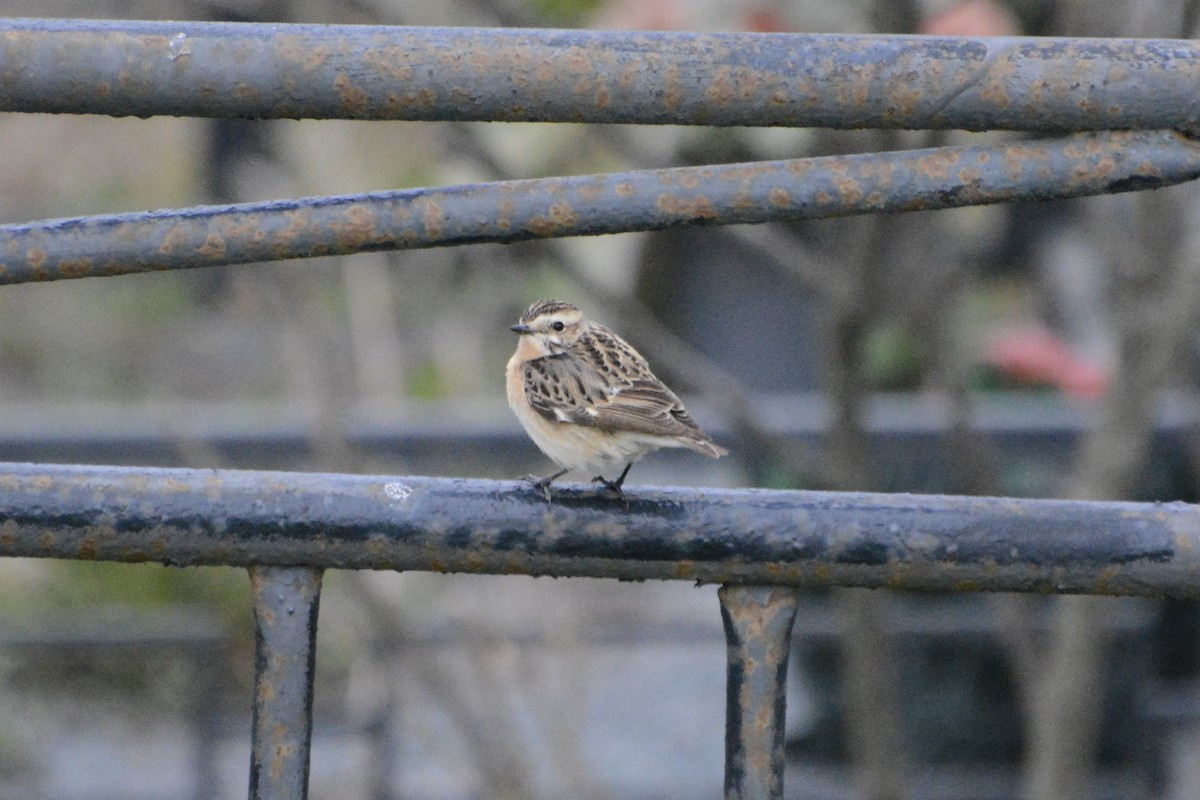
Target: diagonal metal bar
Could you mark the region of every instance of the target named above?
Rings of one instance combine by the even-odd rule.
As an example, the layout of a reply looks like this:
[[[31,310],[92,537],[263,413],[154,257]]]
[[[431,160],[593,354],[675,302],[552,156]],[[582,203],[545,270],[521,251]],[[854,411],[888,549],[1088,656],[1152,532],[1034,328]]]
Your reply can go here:
[[[303,800],[307,798],[312,728],[312,714],[317,618],[323,570],[306,567],[282,567],[253,565],[249,569],[256,628],[256,670],[249,800]]]
[[[783,797],[786,682],[791,632],[800,601],[799,589],[775,586],[737,586],[725,585],[718,592],[727,646],[727,698],[725,800],[776,800]]]
[[[684,580],[817,587],[836,585],[930,590],[1085,593],[1200,598],[1200,510],[1194,505],[753,490],[631,489],[629,508],[587,488],[559,489],[550,505],[525,483],[454,479],[261,472],[0,464],[0,555],[179,564],[262,565]]]
[[[146,116],[159,114],[220,117],[534,121],[730,125],[1068,130],[1195,128],[1200,112],[1195,86],[1200,76],[1200,50],[1195,42],[1171,40],[999,38],[436,28],[34,19],[0,23],[0,110]]]
[[[1194,179],[1200,174],[1200,143],[1171,131],[1082,134],[1054,140],[525,180],[450,187],[68,219],[0,227],[0,283],[100,276],[361,252],[664,229],[683,225],[749,223],[891,211],[939,209],[1025,199],[1053,199],[1160,187]]]

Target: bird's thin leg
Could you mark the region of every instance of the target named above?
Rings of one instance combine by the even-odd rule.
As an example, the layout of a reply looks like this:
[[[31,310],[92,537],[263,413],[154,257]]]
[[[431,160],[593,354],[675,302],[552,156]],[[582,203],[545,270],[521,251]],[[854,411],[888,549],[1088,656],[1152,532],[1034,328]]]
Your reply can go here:
[[[593,478],[593,482],[602,484],[605,488],[615,493],[617,497],[623,500],[625,499],[622,486],[625,479],[633,464],[630,461],[615,481],[610,481],[601,476],[597,476]]]
[[[551,495],[549,488],[551,483],[555,480],[570,471],[565,468],[548,476],[540,478],[533,475],[527,475],[524,479],[541,491],[548,503],[552,502]]]

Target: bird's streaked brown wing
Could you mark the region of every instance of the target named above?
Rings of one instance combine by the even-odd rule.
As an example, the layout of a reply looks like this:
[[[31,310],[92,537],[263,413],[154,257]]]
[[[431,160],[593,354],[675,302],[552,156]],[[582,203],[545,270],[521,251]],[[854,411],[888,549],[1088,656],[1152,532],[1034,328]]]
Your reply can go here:
[[[590,426],[604,431],[637,433],[679,439],[698,451],[714,456],[725,454],[698,426],[675,394],[653,375],[644,359],[633,349],[605,329],[598,327],[599,341],[590,332],[582,338],[574,353],[532,360],[525,365],[525,389],[529,404],[548,420]]]
[[[548,420],[559,422],[591,425],[595,415],[588,410],[604,399],[603,384],[599,383],[588,365],[568,355],[564,354],[530,360],[524,364],[524,385],[527,401],[532,408]]]
[[[676,395],[660,381],[652,376],[632,381],[628,386],[619,388],[607,401],[596,406],[594,424],[599,429],[634,432],[699,441],[710,441],[710,437],[700,429]]]

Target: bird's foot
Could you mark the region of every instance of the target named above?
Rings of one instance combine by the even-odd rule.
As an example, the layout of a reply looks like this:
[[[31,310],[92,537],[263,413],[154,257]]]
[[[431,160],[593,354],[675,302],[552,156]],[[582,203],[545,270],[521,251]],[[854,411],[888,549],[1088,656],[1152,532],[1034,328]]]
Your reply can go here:
[[[632,464],[630,463],[625,468],[620,475],[615,481],[611,481],[599,475],[593,478],[591,482],[601,484],[604,488],[614,493],[616,497],[623,502],[628,511],[629,503],[623,491],[622,486]]]
[[[530,474],[525,476],[524,480],[541,492],[548,504],[552,504],[552,496],[550,490],[550,484],[556,479],[560,477],[568,471],[564,469],[560,471],[544,477],[540,477]]]
[[[601,484],[606,489],[612,492],[619,497],[624,497],[621,481],[611,481],[599,475],[593,478],[591,482]]]

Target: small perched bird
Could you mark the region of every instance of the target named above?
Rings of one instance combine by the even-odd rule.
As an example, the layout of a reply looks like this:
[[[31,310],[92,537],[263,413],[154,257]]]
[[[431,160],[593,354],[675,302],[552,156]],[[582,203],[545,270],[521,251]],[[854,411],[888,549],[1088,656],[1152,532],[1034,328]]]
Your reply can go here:
[[[625,466],[615,481],[599,475],[592,479],[623,498],[622,485],[634,461],[662,447],[686,447],[715,459],[728,453],[697,425],[676,395],[652,373],[643,356],[608,328],[585,318],[575,305],[549,298],[532,304],[510,329],[520,335],[515,353],[506,366],[507,399],[522,426],[538,447],[562,469],[543,478],[528,477],[550,502],[550,483],[570,470],[604,471]]]

